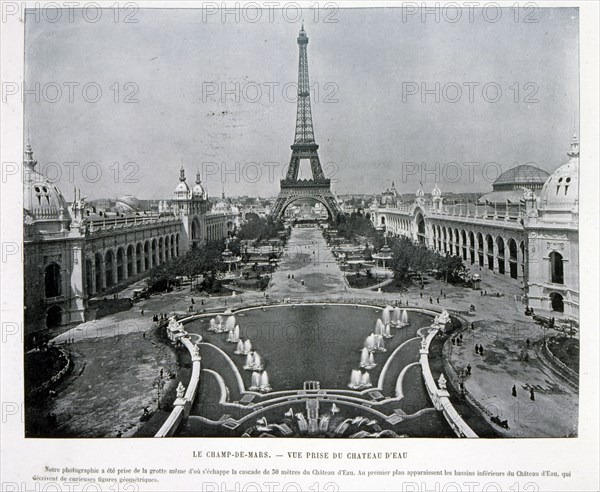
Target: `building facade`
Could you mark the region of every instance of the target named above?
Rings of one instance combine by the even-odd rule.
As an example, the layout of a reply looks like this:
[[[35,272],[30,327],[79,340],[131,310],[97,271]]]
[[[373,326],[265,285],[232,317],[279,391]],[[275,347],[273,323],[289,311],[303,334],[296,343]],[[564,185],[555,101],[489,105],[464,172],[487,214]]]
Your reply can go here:
[[[534,309],[578,320],[579,310],[578,200],[579,145],[575,136],[568,153],[569,161],[550,175],[546,171],[527,165],[511,169],[501,175],[494,184],[492,192],[473,203],[445,205],[441,190],[436,186],[427,198],[420,188],[413,203],[405,204],[388,191],[372,202],[369,211],[373,225],[391,235],[408,237],[444,255],[460,256],[464,262],[477,268],[484,268],[513,279],[521,284],[527,297],[528,305]]]
[[[25,150],[24,171],[24,297],[26,333],[86,321],[88,314],[88,300],[93,297],[110,294],[146,276],[151,268],[182,254],[192,247],[200,247],[208,241],[222,239],[234,234],[238,214],[236,209],[220,202],[212,206],[198,176],[194,188],[188,188],[183,169],[171,200],[161,201],[157,211],[142,210],[133,199],[117,200],[119,207],[114,211],[97,211],[75,190],[72,202],[67,202],[59,188],[37,171],[32,148],[28,142]],[[126,208],[120,202],[126,202]]]

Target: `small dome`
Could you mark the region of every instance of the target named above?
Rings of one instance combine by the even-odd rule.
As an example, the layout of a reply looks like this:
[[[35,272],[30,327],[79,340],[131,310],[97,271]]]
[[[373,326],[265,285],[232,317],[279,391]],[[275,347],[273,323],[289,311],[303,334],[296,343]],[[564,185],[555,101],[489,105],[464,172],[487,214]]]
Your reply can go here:
[[[540,209],[544,209],[571,208],[577,206],[578,202],[579,170],[579,144],[575,135],[571,144],[571,151],[567,153],[570,158],[568,162],[564,164],[552,173],[545,183],[540,194]]]
[[[192,196],[194,197],[201,198],[205,198],[205,191],[201,184],[201,180],[200,173],[198,170],[196,177],[196,183],[193,188],[192,191]]]
[[[432,196],[435,197],[440,197],[442,194],[441,190],[438,188],[437,183],[436,185],[432,191]]]
[[[183,166],[180,170],[179,182],[176,187],[174,191],[174,198],[176,199],[185,200],[189,199],[190,195],[190,189],[186,182],[185,172]]]
[[[187,193],[190,191],[189,187],[186,182],[179,182],[174,191],[176,193],[180,193],[184,192]]]
[[[418,198],[422,198],[424,196],[424,192],[422,188],[419,188],[416,193],[416,195]]]

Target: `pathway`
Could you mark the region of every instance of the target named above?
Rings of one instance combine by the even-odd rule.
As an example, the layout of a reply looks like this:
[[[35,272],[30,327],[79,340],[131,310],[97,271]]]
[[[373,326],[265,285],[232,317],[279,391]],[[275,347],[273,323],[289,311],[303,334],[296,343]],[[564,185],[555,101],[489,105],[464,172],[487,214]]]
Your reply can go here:
[[[280,261],[278,270],[273,274],[268,290],[269,296],[280,297],[317,294],[336,295],[343,294],[347,288],[344,276],[327,245],[320,228],[293,228],[291,235]]]

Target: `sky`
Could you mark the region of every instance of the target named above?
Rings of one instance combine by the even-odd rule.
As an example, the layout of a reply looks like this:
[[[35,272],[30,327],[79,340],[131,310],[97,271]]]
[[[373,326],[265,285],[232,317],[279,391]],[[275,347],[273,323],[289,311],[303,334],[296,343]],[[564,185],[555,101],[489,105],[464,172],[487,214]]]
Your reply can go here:
[[[276,196],[291,155],[296,115],[295,86],[297,79],[300,14],[288,11],[238,11],[238,15],[189,9],[140,9],[137,13],[103,10],[100,19],[91,23],[79,10],[52,22],[26,15],[25,84],[33,92],[25,95],[25,123],[39,167],[69,198],[75,185],[90,199],[130,194],[146,199],[171,197],[183,164],[190,186],[198,171],[209,194]],[[579,128],[578,10],[565,8],[520,12],[517,22],[514,10],[502,9],[498,22],[490,22],[494,12],[464,11],[457,22],[449,22],[457,12],[441,11],[438,23],[433,16],[408,15],[400,9],[367,8],[301,12],[309,39],[308,54],[314,127],[321,163],[336,193],[377,193],[394,183],[401,193],[414,193],[421,183],[427,193],[437,184],[443,192],[488,192],[495,177],[516,164],[532,163],[550,172],[565,162],[572,134]]]

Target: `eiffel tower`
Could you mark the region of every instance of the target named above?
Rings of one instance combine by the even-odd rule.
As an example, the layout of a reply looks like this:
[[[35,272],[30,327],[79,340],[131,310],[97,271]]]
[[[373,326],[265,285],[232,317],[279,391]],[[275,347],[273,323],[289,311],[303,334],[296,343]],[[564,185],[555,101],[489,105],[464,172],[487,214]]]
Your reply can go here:
[[[330,180],[325,177],[318,155],[318,146],[315,142],[311,110],[307,52],[308,37],[307,37],[303,24],[297,39],[299,47],[299,59],[297,105],[296,125],[294,142],[291,146],[292,154],[286,177],[280,181],[280,191],[271,215],[277,219],[281,218],[289,205],[297,200],[309,198],[322,203],[328,211],[332,219],[342,212],[331,189]],[[300,162],[303,158],[309,160],[312,173],[312,179],[299,179]]]

